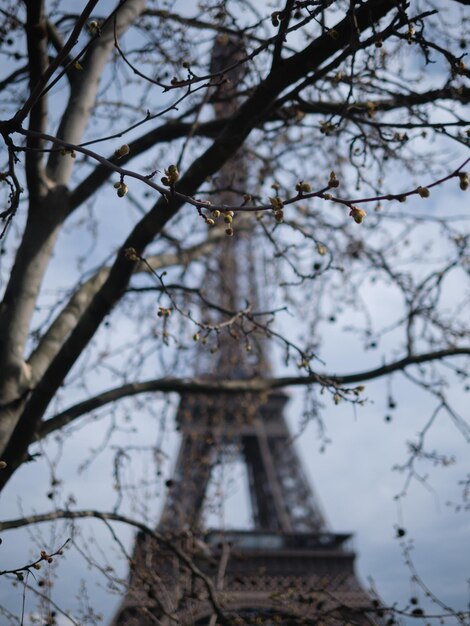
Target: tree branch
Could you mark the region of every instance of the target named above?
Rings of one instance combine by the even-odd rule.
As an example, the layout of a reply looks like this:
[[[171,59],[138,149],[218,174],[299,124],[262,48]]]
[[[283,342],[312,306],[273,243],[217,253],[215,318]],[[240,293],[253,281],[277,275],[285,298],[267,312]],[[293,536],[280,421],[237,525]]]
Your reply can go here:
[[[286,0],[286,2],[283,10],[278,12],[273,13],[272,22],[278,21],[278,32],[275,41],[272,59],[271,69],[282,63],[282,51],[287,37],[287,33],[292,15],[292,12],[294,4],[294,0]]]
[[[78,18],[74,28],[63,48],[62,52],[51,62],[46,70],[36,84],[29,97],[14,117],[14,121],[21,124],[30,112],[40,96],[42,91],[46,87],[49,80],[76,43],[78,37],[83,27],[92,11],[98,2],[98,0],[89,0]],[[31,4],[36,4],[33,0]]]
[[[357,101],[345,106],[345,102],[329,102],[327,101],[309,102],[301,100],[298,105],[298,109],[304,113],[342,114],[346,117],[350,115],[366,114],[370,111],[375,112],[386,112],[408,107],[436,102],[438,100],[449,100],[466,104],[470,101],[470,88],[464,87],[445,87],[441,89],[430,90],[423,92],[413,92],[406,94],[396,94],[393,98],[370,100],[363,103]]]
[[[57,137],[73,144],[78,144],[84,132],[94,105],[98,88],[102,75],[104,67],[114,47],[114,33],[111,19],[102,30],[101,35],[94,41],[81,61],[83,69],[80,73],[80,79],[72,82],[69,99],[58,130]],[[58,150],[51,153],[47,166],[47,174],[55,183],[64,185],[68,183],[73,166],[73,159],[63,157]],[[135,20],[138,15],[144,10],[144,0],[128,0],[120,6],[116,14],[118,34],[122,34]],[[57,58],[61,61],[68,53],[67,44]]]
[[[31,204],[26,225],[0,310],[0,324],[2,331],[0,342],[0,368],[2,375],[0,386],[0,448],[2,452],[18,421],[22,405],[31,385],[30,371],[24,362],[24,348],[38,293],[61,225],[67,209],[67,195],[62,184],[44,186],[38,190],[37,170],[41,161],[40,153],[33,150],[30,163],[31,183],[33,187],[30,191]],[[87,87],[87,93],[77,101],[72,99],[63,118],[74,140],[78,142],[88,120],[103,66],[112,49],[114,41],[113,28],[90,51],[90,73],[79,85]],[[29,112],[32,124],[44,125],[44,112],[41,95],[51,76],[73,45],[90,12],[96,4],[96,0],[89,0],[63,50],[41,75],[27,101],[14,118],[20,124]],[[38,55],[34,37],[39,33],[41,42],[47,31],[45,22],[38,4],[30,1],[29,20],[32,40],[28,42],[30,56]],[[123,16],[118,20],[121,30],[129,25],[143,8],[144,0],[128,0],[118,12]],[[63,166],[47,174],[57,174],[56,182],[66,182],[71,170],[71,158],[60,157]],[[19,127],[17,132],[23,132],[27,136],[29,144],[42,145],[42,140],[48,138],[44,133],[34,130],[24,131]],[[34,59],[32,65],[35,72],[30,81],[32,85],[45,60],[41,58],[41,64],[37,67]]]
[[[0,91],[2,91],[11,83],[18,82],[28,75],[28,64],[13,71],[4,79],[0,81]]]
[[[467,104],[470,100],[470,88],[458,88],[449,87],[420,93],[401,94],[393,98],[367,101],[363,103],[356,102],[346,107],[343,102],[330,102],[326,101],[308,102],[301,100],[293,104],[295,111],[314,115],[337,114],[353,121],[359,120],[363,123],[380,126],[381,123],[365,117],[369,111],[386,112],[434,102],[438,100],[451,100]],[[230,118],[223,118],[201,123],[194,128],[193,124],[176,120],[171,120],[143,135],[129,144],[129,154],[119,159],[119,165],[123,166],[130,161],[158,144],[172,141],[186,136],[190,131],[193,136],[213,138],[220,133]],[[113,170],[101,162],[70,194],[69,211],[71,212],[93,195],[112,174]],[[259,127],[267,123],[286,120],[292,113],[290,108],[285,106],[289,98],[282,98],[273,104],[273,112],[260,122]],[[442,122],[434,124],[421,123],[420,127],[444,126]],[[409,128],[415,128],[416,124],[409,123]],[[397,123],[400,128],[406,127],[403,123]],[[467,125],[468,122],[463,121],[457,125]],[[388,125],[394,127],[393,122]]]
[[[119,160],[119,165],[124,165],[131,160],[160,143],[169,142],[179,138],[185,137],[191,131],[193,136],[214,137],[218,134],[225,124],[227,120],[222,119],[201,123],[195,129],[192,123],[181,122],[172,120],[152,130],[133,141],[129,143],[130,153]],[[99,164],[91,174],[79,184],[71,194],[70,199],[70,212],[79,206],[98,190],[101,186],[112,174],[112,170],[104,164]]]
[[[110,267],[103,267],[81,285],[77,289],[65,306],[51,324],[32,353],[27,361],[31,369],[32,387],[38,382],[53,359],[57,354],[62,346],[65,339],[74,328],[96,294],[104,284],[110,273]],[[144,273],[170,266],[179,265],[185,266],[196,259],[209,253],[212,249],[215,243],[224,237],[224,233],[217,229],[209,231],[206,240],[189,248],[146,258],[148,265],[141,263],[134,268],[134,273]]]
[[[165,537],[157,531],[153,530],[143,523],[123,515],[112,512],[102,512],[95,510],[72,511],[68,510],[59,510],[48,513],[32,515],[17,519],[0,522],[0,531],[20,528],[29,525],[61,519],[66,519],[70,520],[90,518],[102,520],[105,524],[108,520],[124,523],[137,529],[169,550],[189,569],[194,576],[202,581],[213,609],[222,624],[230,626],[231,622],[227,617],[219,602],[216,590],[212,581],[177,544],[176,540],[171,540]]]
[[[97,395],[71,407],[42,423],[37,437],[42,438],[72,422],[76,419],[90,412],[117,400],[143,393],[168,392],[199,394],[208,394],[263,393],[289,386],[305,386],[318,384],[336,388],[350,384],[361,383],[404,370],[413,365],[422,364],[457,356],[470,355],[470,347],[448,349],[407,357],[373,369],[347,375],[333,375],[321,373],[312,373],[306,376],[302,376],[271,378],[259,378],[232,380],[224,380],[189,378],[170,378],[156,379],[123,385]]]
[[[44,0],[28,0],[27,5],[27,21],[26,26],[27,34],[29,80],[30,92],[32,93],[47,69],[49,61],[47,51],[47,37],[46,20],[44,12]],[[40,139],[33,137],[28,137],[27,141],[26,164],[26,175],[30,197],[37,197],[44,194],[46,190],[43,167],[43,155],[41,151],[44,142]],[[47,131],[47,115],[48,111],[47,96],[45,95],[36,100],[31,108],[29,116],[29,129],[34,131],[43,132]]]

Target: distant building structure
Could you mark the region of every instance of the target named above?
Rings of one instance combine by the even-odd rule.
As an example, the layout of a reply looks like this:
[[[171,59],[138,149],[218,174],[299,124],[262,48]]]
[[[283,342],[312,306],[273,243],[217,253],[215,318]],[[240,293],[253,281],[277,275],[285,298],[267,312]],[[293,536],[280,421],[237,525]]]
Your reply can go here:
[[[173,478],[169,481],[167,497],[157,529],[169,543],[163,544],[141,534],[137,537],[130,575],[129,589],[114,620],[114,626],[182,625],[303,624],[331,626],[378,624],[380,607],[362,587],[354,571],[355,555],[350,546],[350,534],[334,533],[328,528],[316,497],[304,473],[289,432],[284,413],[287,396],[280,391],[264,397],[254,394],[188,394],[181,399],[177,415],[177,423],[182,437]],[[200,520],[207,488],[214,468],[226,451],[236,450],[246,465],[253,516],[253,528],[249,530],[202,530]],[[256,256],[249,236],[229,237],[217,247],[205,285],[211,301],[227,311],[237,311],[248,301],[252,310],[259,309],[259,291],[254,283]],[[198,374],[213,379],[250,378],[271,373],[265,338],[253,340],[254,333],[246,333],[250,325],[242,315],[227,331],[219,332],[217,353],[208,357],[204,347],[198,348]],[[220,190],[220,203],[229,204],[234,189],[242,188],[245,181],[245,160],[242,155],[224,166],[216,182]],[[231,40],[220,40],[214,48],[212,71],[229,66],[228,58],[239,58],[240,50]],[[235,68],[219,91],[226,94],[240,81],[240,68]],[[214,107],[218,115],[227,114],[227,107],[222,96]],[[180,550],[187,558],[177,556]]]

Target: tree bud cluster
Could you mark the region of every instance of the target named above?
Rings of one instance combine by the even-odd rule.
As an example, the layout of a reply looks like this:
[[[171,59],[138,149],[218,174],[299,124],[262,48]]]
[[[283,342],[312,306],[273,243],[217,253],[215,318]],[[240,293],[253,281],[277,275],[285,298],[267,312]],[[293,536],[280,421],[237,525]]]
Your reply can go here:
[[[171,187],[175,185],[178,180],[180,175],[178,169],[176,165],[171,165],[165,170],[165,175],[160,179],[163,185]]]
[[[128,186],[122,181],[114,183],[114,187],[117,191],[117,195],[121,198],[125,196],[128,192]]]

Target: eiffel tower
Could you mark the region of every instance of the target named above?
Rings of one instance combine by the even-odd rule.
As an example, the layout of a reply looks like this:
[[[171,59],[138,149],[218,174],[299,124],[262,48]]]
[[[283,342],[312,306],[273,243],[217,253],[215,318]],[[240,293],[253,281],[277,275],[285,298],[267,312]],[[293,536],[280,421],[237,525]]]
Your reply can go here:
[[[304,624],[331,626],[378,624],[379,604],[361,587],[354,570],[355,553],[350,548],[351,533],[333,533],[328,527],[314,492],[305,475],[291,438],[284,414],[288,396],[281,391],[265,397],[247,393],[235,395],[210,395],[187,394],[181,398],[176,418],[181,441],[172,480],[167,481],[168,492],[157,530],[165,539],[164,545],[139,533],[134,549],[128,592],[114,619],[113,626],[187,625]],[[252,530],[202,530],[201,518],[206,492],[214,469],[224,456],[235,452],[242,458],[247,470],[253,521]],[[258,303],[260,293],[252,279],[256,274],[256,262],[252,237],[242,235],[226,239],[218,247],[206,277],[206,290],[224,311],[238,311],[242,302]],[[253,328],[246,330],[243,317],[231,324],[226,334],[219,332],[217,357],[206,358],[208,351],[199,347],[197,374],[213,379],[246,378],[270,373],[265,339],[252,340]],[[229,205],[236,196],[226,189],[242,188],[245,181],[245,158],[240,154],[223,167],[217,182],[220,189],[220,203]],[[212,70],[229,66],[240,50],[237,42],[221,40],[214,46]],[[228,83],[221,88],[222,95],[239,83],[239,69],[231,72]],[[227,105],[215,104],[216,114],[227,113]]]

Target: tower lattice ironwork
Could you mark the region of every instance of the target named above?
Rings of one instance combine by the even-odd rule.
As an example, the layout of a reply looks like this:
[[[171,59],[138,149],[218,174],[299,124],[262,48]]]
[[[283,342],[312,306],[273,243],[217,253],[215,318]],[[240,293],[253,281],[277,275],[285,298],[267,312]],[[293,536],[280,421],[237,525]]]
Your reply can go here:
[[[137,538],[131,568],[129,589],[114,619],[114,626],[186,625],[195,624],[309,624],[314,625],[377,624],[377,604],[361,586],[354,571],[354,554],[350,547],[350,535],[330,531],[316,497],[305,475],[291,438],[284,414],[287,395],[277,391],[264,398],[256,394],[222,395],[188,394],[181,399],[176,419],[182,438],[173,476],[157,529],[166,540],[161,543],[140,533]],[[253,517],[253,530],[205,530],[201,529],[201,513],[211,474],[225,451],[236,449],[246,466]],[[239,311],[243,303],[259,304],[258,290],[251,280],[256,260],[251,237],[226,238],[211,260],[218,271],[208,271],[206,289],[225,311]],[[220,333],[218,355],[206,364],[201,355],[198,374],[218,378],[248,378],[270,372],[264,339],[255,342],[249,352],[240,337],[246,337],[242,316],[230,326],[230,332]],[[240,154],[222,169],[217,182],[222,203],[230,204],[232,190],[241,188],[245,180],[245,158]],[[229,65],[241,48],[230,39],[216,43],[213,55],[213,71]],[[233,89],[241,77],[235,67],[223,89]],[[215,106],[217,115],[225,105],[221,103]]]

